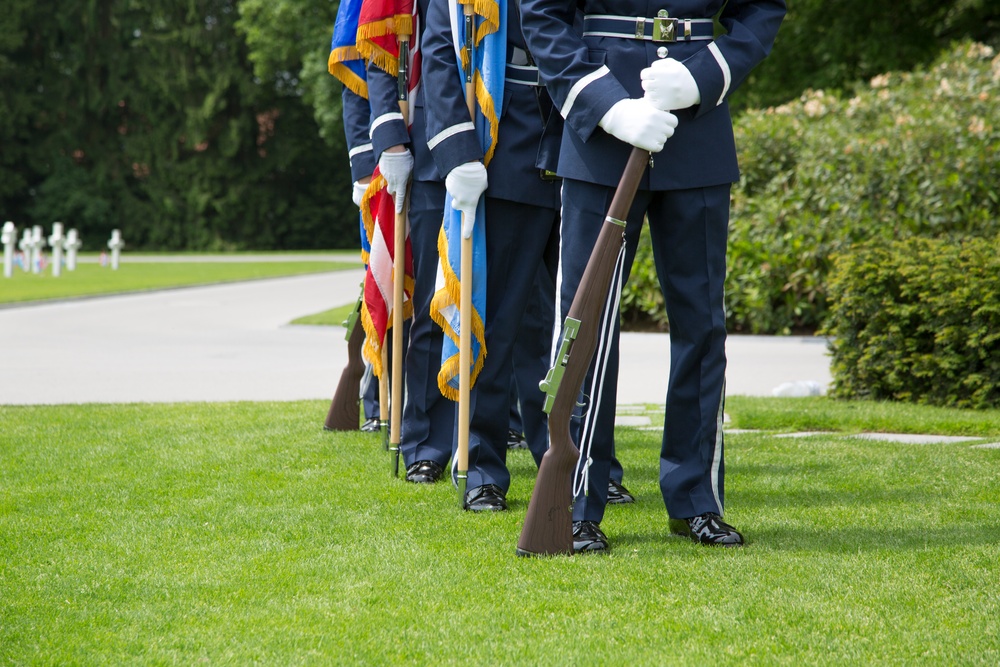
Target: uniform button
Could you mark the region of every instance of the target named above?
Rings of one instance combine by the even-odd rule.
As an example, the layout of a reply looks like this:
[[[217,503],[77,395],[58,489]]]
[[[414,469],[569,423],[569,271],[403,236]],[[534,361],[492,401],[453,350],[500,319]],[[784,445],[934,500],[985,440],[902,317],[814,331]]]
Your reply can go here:
[[[662,59],[667,57],[669,52],[667,47],[661,46],[657,48],[657,56]]]

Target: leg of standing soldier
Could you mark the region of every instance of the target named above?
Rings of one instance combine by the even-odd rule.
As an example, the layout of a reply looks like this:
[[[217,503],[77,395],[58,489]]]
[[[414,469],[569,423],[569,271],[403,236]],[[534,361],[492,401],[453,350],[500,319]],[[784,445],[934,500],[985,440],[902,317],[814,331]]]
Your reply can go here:
[[[438,260],[437,239],[441,226],[445,187],[440,182],[414,181],[411,187],[409,219],[415,278],[413,301],[414,310],[404,367],[406,400],[404,404],[400,446],[407,469],[407,481],[434,482],[440,477],[450,458],[454,433],[454,403],[442,397],[436,380],[441,361],[443,332],[430,318],[430,303],[434,290]]]
[[[670,327],[670,370],[660,467],[660,487],[670,518],[686,520],[696,541],[732,545],[743,543],[741,535],[721,520],[724,503],[724,470],[722,422],[726,362],[724,292],[730,185],[658,193],[648,209],[654,258],[666,304]]]
[[[587,489],[576,498],[573,515],[575,522],[585,521],[599,524],[603,517],[606,504],[614,451],[614,418],[617,388],[618,353],[617,348],[618,328],[617,310],[613,316],[614,324],[610,333],[606,332],[599,343],[582,392],[583,414],[572,426],[571,431],[583,451],[589,439],[591,463],[589,468]],[[614,193],[614,188],[566,179],[563,186],[563,201],[558,289],[558,303],[560,323],[565,320]],[[635,256],[635,242],[638,238],[649,192],[638,192],[629,214],[626,235],[626,256],[625,277]]]
[[[487,272],[486,323],[486,356],[483,367],[472,390],[470,410],[471,417],[469,449],[468,496],[473,500],[481,486],[495,486],[503,501],[491,502],[481,508],[470,502],[470,509],[501,509],[506,507],[505,498],[511,480],[506,463],[512,356],[527,298],[534,287],[537,268],[542,261],[556,215],[553,210],[506,200],[486,197]]]
[[[515,359],[512,371],[512,379],[510,389],[510,404],[508,434],[508,449],[518,449],[526,447],[524,435],[524,427],[522,419],[517,388],[517,383],[515,377],[517,370],[517,360]]]
[[[518,334],[518,339],[513,352],[513,370],[521,412],[521,417],[527,446],[538,466],[548,446],[547,416],[543,409],[545,395],[539,387],[550,366],[552,332],[554,324],[554,271],[557,261],[558,229],[553,224],[553,237],[550,244],[552,257],[546,261],[547,265],[539,268],[535,283]],[[553,267],[551,274],[547,266]]]

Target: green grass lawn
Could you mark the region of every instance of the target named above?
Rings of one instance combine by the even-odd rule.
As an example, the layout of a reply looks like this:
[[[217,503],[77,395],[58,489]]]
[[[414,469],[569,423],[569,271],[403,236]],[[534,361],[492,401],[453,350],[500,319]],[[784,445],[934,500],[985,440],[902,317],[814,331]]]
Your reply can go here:
[[[99,295],[196,285],[210,284],[357,268],[361,268],[360,261],[351,259],[346,255],[339,254],[323,261],[274,261],[273,256],[269,261],[181,262],[148,262],[123,260],[117,271],[94,263],[79,263],[74,271],[63,271],[60,277],[53,277],[51,273],[33,274],[17,270],[10,279],[0,278],[0,304]]]
[[[618,449],[636,505],[610,507],[603,523],[614,549],[606,556],[518,559],[513,553],[534,480],[534,466],[526,450],[511,452],[510,512],[484,516],[462,512],[451,485],[415,486],[393,478],[378,434],[322,432],[326,402],[178,404],[0,407],[0,664],[471,664],[604,665],[825,664],[997,664],[1000,660],[1000,450],[958,445],[912,445],[851,439],[844,433],[784,439],[768,431],[734,433],[727,438],[727,517],[749,537],[743,550],[712,549],[669,536],[658,483],[659,432],[619,427]],[[779,431],[821,424],[851,432],[863,427],[851,414],[876,414],[882,431],[904,431],[917,411],[815,400],[736,399],[726,404],[735,425]],[[945,419],[928,412],[949,434],[966,433],[965,423],[989,423],[977,435],[999,437],[998,413],[955,412]]]

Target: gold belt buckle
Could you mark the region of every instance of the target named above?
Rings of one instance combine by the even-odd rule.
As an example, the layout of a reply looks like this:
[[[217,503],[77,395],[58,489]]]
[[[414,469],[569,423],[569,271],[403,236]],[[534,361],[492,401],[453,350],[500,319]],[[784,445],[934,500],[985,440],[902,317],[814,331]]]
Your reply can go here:
[[[676,42],[677,30],[677,19],[669,17],[666,10],[660,10],[656,18],[652,19],[653,23],[653,27],[652,42]]]

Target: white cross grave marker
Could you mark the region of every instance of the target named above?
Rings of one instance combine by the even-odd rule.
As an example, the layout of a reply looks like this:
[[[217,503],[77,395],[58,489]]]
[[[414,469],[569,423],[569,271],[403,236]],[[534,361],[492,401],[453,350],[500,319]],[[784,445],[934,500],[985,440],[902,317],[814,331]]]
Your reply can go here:
[[[121,237],[120,229],[113,229],[111,238],[108,243],[108,247],[112,250],[111,259],[111,268],[114,270],[118,270],[120,251],[124,246],[125,244]]]
[[[32,227],[31,246],[31,256],[30,260],[31,270],[34,273],[41,273],[41,258],[42,250],[45,246],[45,240],[42,233],[42,228],[39,224]]]
[[[4,277],[9,278],[12,276],[13,266],[13,257],[14,247],[17,240],[16,228],[13,222],[8,221],[4,223],[0,237],[0,241],[4,248]]]
[[[77,230],[74,227],[68,230],[64,245],[67,254],[66,259],[66,267],[68,271],[73,271],[76,267],[76,257],[77,251],[82,245],[82,241],[79,239]]]
[[[30,271],[30,258],[33,254],[32,247],[33,242],[32,237],[32,230],[26,227],[23,231],[22,237],[18,244],[18,248],[21,250],[21,268],[25,271]]]
[[[54,221],[52,234],[48,238],[49,245],[52,249],[52,272],[54,277],[59,277],[61,273],[61,269],[63,245],[64,238],[63,233],[63,223]]]

